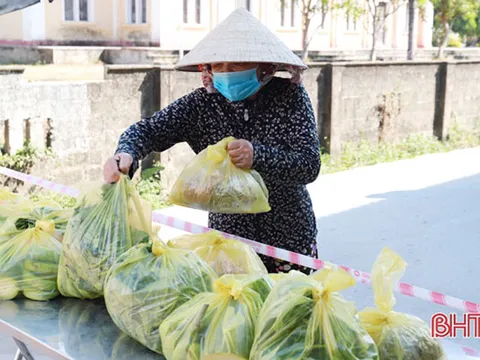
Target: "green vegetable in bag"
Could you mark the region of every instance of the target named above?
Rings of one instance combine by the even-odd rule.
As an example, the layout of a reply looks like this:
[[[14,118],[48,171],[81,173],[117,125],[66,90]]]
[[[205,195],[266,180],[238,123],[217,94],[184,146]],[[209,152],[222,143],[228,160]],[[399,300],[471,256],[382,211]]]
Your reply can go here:
[[[399,281],[407,266],[406,262],[397,254],[388,248],[384,248],[374,263],[371,278],[377,308],[368,308],[359,313],[361,322],[377,344],[380,360],[444,360],[446,356],[440,343],[432,337],[428,325],[420,319],[414,316],[393,311],[395,300],[393,293],[393,285]]]
[[[34,300],[43,301],[55,298],[59,293],[57,287],[57,276],[61,245],[54,236],[57,231],[61,231],[70,214],[68,210],[57,209],[42,207],[27,209],[20,207],[4,205],[0,210],[0,214],[7,218],[0,231],[0,300],[8,300],[13,299],[22,293],[25,297]]]
[[[168,360],[200,360],[209,355],[222,354],[228,354],[240,356],[248,359],[254,337],[256,320],[264,301],[273,286],[267,276],[259,275],[224,275],[215,282],[213,292],[207,292],[200,294],[180,307],[165,320],[160,327],[160,332],[164,353]]]
[[[226,274],[268,274],[265,266],[260,258],[251,246],[237,240],[225,238],[222,234],[217,231],[210,231],[203,234],[188,234],[177,237],[168,242],[169,246],[177,248],[192,250],[210,265],[219,276]]]
[[[213,145],[209,146],[198,154],[183,170],[173,186],[169,198],[170,203],[191,208],[220,213],[263,213],[271,210],[268,200],[268,190],[260,174],[253,169],[247,170],[236,167],[228,156],[227,145],[236,139],[232,137],[227,137]]]
[[[210,291],[216,275],[210,267],[193,252],[186,250],[169,248],[159,240],[155,240],[152,246],[145,244],[137,245],[120,256],[109,272],[105,284],[105,300],[108,311],[116,325],[123,331],[142,344],[155,352],[162,353],[162,346],[159,334],[159,327],[166,317],[175,310],[201,292]]]
[[[258,318],[255,340],[250,355],[250,360],[310,360],[314,359],[331,360],[343,359],[356,360],[378,359],[377,349],[373,341],[359,323],[353,303],[346,301],[338,292],[354,284],[354,280],[350,275],[341,269],[335,270],[328,268],[309,276],[295,271],[291,272],[277,283],[268,297]]]
[[[149,205],[141,201],[133,185],[123,174],[116,184],[106,184],[87,194],[81,200],[68,224],[63,243],[58,276],[58,287],[63,296],[87,299],[93,299],[103,296],[103,289],[105,277],[111,266],[120,255],[137,244],[148,242],[151,231],[151,209]]]

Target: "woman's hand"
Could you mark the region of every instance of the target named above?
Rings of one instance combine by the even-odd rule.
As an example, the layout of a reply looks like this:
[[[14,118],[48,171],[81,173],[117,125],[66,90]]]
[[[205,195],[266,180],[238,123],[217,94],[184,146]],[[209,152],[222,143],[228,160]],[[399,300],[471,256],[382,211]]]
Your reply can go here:
[[[108,159],[104,166],[104,179],[106,183],[115,183],[119,181],[121,173],[128,174],[128,173],[133,162],[133,158],[130,154],[124,153],[120,153]]]
[[[250,169],[253,164],[253,156],[254,152],[253,145],[249,141],[245,140],[234,140],[229,143],[227,148],[228,152],[233,164],[239,168],[246,169]]]

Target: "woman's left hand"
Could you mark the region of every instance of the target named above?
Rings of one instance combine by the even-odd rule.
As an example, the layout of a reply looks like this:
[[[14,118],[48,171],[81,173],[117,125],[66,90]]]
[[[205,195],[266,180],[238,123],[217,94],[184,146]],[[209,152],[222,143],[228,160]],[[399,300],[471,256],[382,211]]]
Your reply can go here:
[[[234,165],[240,168],[245,169],[250,169],[253,164],[253,155],[254,151],[253,146],[250,142],[246,140],[241,139],[237,140],[231,141],[228,145],[227,149],[230,157]]]

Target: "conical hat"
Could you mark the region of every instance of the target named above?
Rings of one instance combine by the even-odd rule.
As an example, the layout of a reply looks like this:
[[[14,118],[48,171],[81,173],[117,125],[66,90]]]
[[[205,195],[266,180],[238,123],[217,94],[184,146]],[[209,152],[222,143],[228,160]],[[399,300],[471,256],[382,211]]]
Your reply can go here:
[[[305,70],[307,67],[298,56],[293,53],[282,41],[248,11],[242,7],[233,12],[215,28],[186,55],[177,64],[175,68],[182,71],[199,71],[198,65],[226,62],[247,62],[270,63],[295,66]]]

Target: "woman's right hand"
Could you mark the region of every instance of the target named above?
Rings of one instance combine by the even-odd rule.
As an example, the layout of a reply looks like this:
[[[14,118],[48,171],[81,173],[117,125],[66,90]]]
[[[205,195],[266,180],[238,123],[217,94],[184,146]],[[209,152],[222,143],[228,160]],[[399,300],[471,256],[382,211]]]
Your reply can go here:
[[[115,183],[119,181],[121,173],[128,174],[133,162],[133,158],[130,154],[124,153],[119,153],[112,157],[107,160],[104,166],[104,179],[106,183]]]

